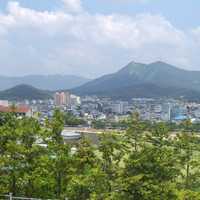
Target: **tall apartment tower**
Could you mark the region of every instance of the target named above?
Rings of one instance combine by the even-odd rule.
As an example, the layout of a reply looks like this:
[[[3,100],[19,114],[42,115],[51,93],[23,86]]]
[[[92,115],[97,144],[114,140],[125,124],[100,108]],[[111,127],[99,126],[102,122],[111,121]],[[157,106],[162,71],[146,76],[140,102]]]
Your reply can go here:
[[[70,93],[68,92],[56,92],[54,96],[54,102],[56,106],[69,106],[70,104]]]
[[[54,103],[56,106],[60,106],[60,93],[56,92],[54,95]]]
[[[69,106],[71,105],[71,96],[70,92],[65,92],[66,100],[66,105]]]

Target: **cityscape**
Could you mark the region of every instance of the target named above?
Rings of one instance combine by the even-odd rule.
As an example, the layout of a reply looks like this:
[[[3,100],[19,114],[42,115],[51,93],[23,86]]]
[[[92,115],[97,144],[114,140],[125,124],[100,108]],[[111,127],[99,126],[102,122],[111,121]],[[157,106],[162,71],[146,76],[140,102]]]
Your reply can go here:
[[[200,200],[200,59],[199,55],[200,47],[200,1],[168,0],[57,0],[0,0],[0,161],[0,200]]]
[[[37,113],[40,113],[40,120],[42,121],[52,117],[55,108],[58,108],[64,112],[68,113],[69,112],[73,115],[86,121],[88,126],[94,120],[109,120],[113,121],[118,122],[129,117],[131,113],[139,113],[141,121],[160,122],[172,122],[179,123],[185,120],[190,119],[194,123],[200,123],[200,103],[195,102],[191,102],[179,99],[180,100],[172,99],[164,99],[142,98],[134,98],[129,101],[113,100],[108,97],[86,96],[82,97],[74,95],[69,92],[56,92],[52,99],[42,100],[26,100],[19,102],[14,102],[6,100],[0,100],[0,112],[7,112],[9,107],[10,107],[14,104],[19,110],[19,112],[24,113],[25,115],[30,117],[37,116]]]

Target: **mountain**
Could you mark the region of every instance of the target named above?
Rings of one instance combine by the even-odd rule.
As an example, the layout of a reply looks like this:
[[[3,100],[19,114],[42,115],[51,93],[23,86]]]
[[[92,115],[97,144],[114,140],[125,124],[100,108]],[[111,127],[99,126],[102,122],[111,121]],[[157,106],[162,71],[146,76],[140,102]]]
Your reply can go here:
[[[132,62],[120,70],[115,73],[103,76],[97,79],[91,81],[83,85],[72,90],[75,93],[81,95],[90,95],[109,96],[115,98],[124,99],[128,99],[136,97],[148,97],[152,98],[167,97],[184,97],[190,99],[196,99],[200,98],[200,71],[189,71],[181,69],[169,64],[160,61],[149,64],[145,64]]]
[[[46,99],[51,98],[51,96],[50,92],[38,89],[28,85],[22,84],[23,85],[18,85],[14,87],[0,92],[0,99],[12,100],[16,100],[18,101],[27,99],[28,100],[34,100],[32,99],[38,100],[42,100]]]
[[[34,87],[39,88],[45,90],[60,90],[69,89],[80,86],[83,84],[84,84],[89,81],[89,79],[77,76],[69,75],[27,75],[29,76],[17,77],[12,77],[0,76],[0,90],[3,90],[8,89],[17,85],[24,84],[31,85]]]

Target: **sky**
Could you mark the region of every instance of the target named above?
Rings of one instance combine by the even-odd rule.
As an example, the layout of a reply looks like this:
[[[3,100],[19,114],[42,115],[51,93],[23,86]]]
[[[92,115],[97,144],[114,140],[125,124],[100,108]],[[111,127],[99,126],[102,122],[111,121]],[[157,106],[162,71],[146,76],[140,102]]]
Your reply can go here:
[[[149,63],[157,61],[164,61],[182,68],[190,70],[200,70],[200,4],[200,0],[102,0],[0,0],[0,75],[13,76],[19,76],[33,74],[71,74],[93,78],[109,73],[115,72],[127,64],[132,61],[145,63]]]

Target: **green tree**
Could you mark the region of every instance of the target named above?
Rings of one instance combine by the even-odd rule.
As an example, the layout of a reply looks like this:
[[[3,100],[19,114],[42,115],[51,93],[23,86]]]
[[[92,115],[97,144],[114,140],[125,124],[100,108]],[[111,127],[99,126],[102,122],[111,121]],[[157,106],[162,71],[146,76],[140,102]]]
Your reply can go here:
[[[197,133],[194,132],[192,126],[191,122],[188,120],[182,124],[182,132],[178,134],[177,135],[177,142],[176,142],[179,161],[180,166],[181,170],[181,176],[182,188],[186,189],[187,190],[195,190],[200,188],[200,174],[199,170],[200,164],[199,156],[198,155],[200,151],[200,146],[199,148],[200,143],[200,139]]]
[[[49,169],[55,181],[55,192],[56,198],[62,198],[65,193],[66,188],[69,180],[69,176],[68,174],[71,168],[70,163],[70,145],[66,143],[65,142],[62,133],[64,125],[64,115],[60,110],[56,109],[54,113],[53,117],[49,123],[48,121],[49,135],[48,145],[49,163]]]
[[[19,121],[19,130],[20,134],[19,141],[21,145],[22,152],[21,153],[23,158],[21,161],[22,168],[21,171],[21,175],[23,179],[22,184],[23,182],[22,186],[24,193],[24,195],[28,197],[38,197],[34,195],[39,195],[36,188],[35,183],[36,175],[35,177],[35,172],[39,166],[39,162],[40,158],[45,152],[45,148],[41,146],[38,143],[39,138],[40,140],[40,136],[41,128],[39,122],[33,118],[26,118],[26,117]]]
[[[102,171],[100,163],[100,159],[97,154],[96,152],[96,148],[87,140],[83,139],[81,142],[76,145],[76,152],[74,153],[73,160],[73,169],[72,178],[68,186],[67,191],[67,195],[70,200],[75,200],[77,199],[82,200],[96,198],[94,199],[104,200],[105,195],[104,194],[108,186],[106,180],[106,174]]]
[[[144,134],[145,127],[143,123],[142,124],[139,118],[139,114],[137,113],[133,113],[131,117],[127,120],[128,128],[125,135],[127,142],[126,140],[127,148],[131,151],[138,151],[139,146],[142,141],[142,138]]]
[[[137,150],[130,153],[128,158],[125,164],[125,167],[121,181],[120,189],[121,193],[120,197],[123,199],[131,199],[144,200],[146,199],[151,200],[162,199],[169,200],[177,198],[176,192],[176,186],[175,181],[179,173],[178,169],[176,167],[176,159],[173,148],[169,148],[168,144],[170,140],[170,136],[166,127],[162,124],[158,124],[153,130],[145,135],[144,140]]]
[[[106,122],[103,120],[96,120],[92,121],[92,127],[96,129],[105,129],[106,127]]]
[[[21,167],[21,162],[22,158],[21,154],[22,150],[21,146],[18,141],[19,135],[19,120],[14,115],[10,114],[6,116],[7,120],[0,128],[0,144],[1,142],[0,149],[0,157],[2,166],[1,167],[1,178],[0,176],[1,181],[0,182],[2,182],[6,185],[3,185],[4,188],[6,192],[11,192],[15,195],[19,190],[19,184],[18,180],[20,175],[19,170]]]
[[[86,124],[86,123],[83,119],[79,118],[68,112],[64,114],[64,121],[65,125],[71,126],[75,126],[82,125]]]
[[[102,169],[106,175],[107,177],[106,182],[107,180],[107,187],[108,185],[107,192],[110,196],[112,192],[114,189],[115,191],[115,181],[118,177],[119,176],[125,153],[125,150],[122,141],[122,137],[117,133],[105,133],[101,136],[100,141],[99,147],[98,149],[100,153],[101,157],[101,161]]]

